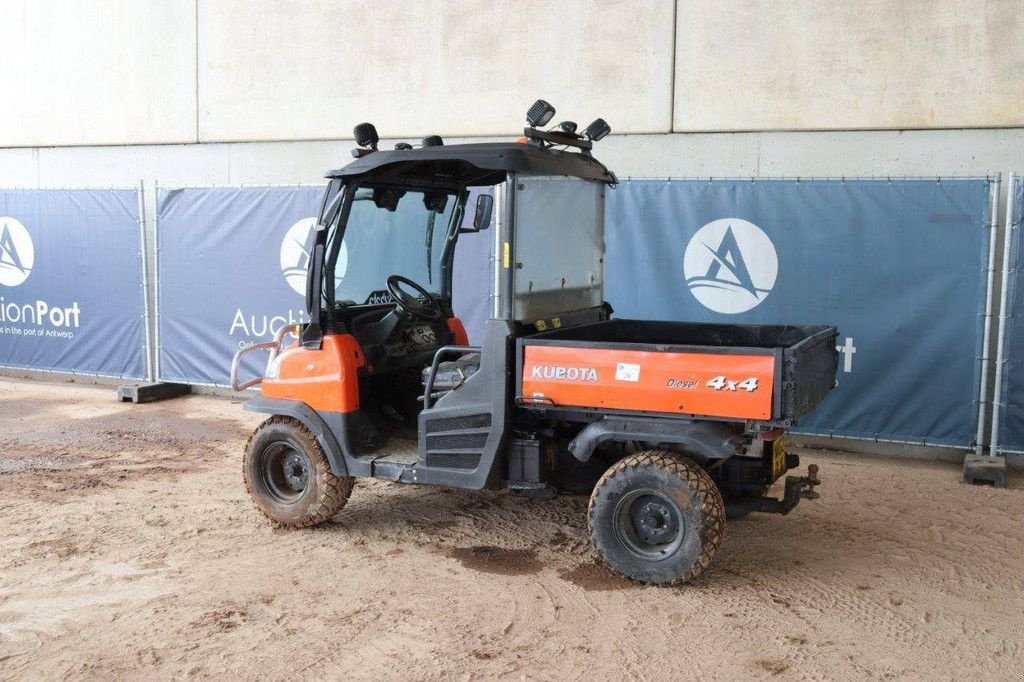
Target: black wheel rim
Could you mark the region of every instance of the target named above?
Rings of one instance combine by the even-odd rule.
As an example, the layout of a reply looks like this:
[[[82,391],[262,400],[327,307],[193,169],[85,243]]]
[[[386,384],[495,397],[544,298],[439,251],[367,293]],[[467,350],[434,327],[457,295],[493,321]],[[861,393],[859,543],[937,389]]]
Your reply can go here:
[[[616,536],[626,549],[639,558],[651,561],[657,561],[668,558],[679,548],[685,536],[686,526],[683,514],[677,502],[664,493],[651,489],[638,489],[626,493],[616,504],[613,523]]]
[[[293,503],[301,497],[308,487],[312,467],[309,458],[300,450],[289,443],[277,442],[268,446],[265,451],[261,473],[266,490],[275,501],[282,503]]]

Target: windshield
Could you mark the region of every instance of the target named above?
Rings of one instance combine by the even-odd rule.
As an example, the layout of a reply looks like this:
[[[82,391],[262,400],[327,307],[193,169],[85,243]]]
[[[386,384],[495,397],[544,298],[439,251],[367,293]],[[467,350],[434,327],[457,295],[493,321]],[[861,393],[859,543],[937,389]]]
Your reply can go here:
[[[386,292],[386,279],[394,273],[411,279],[432,293],[441,294],[444,288],[441,261],[457,204],[457,196],[440,191],[422,191],[359,188],[356,193],[340,245],[334,243],[338,230],[336,226],[327,236],[327,267],[324,278],[325,288],[333,281],[334,292],[324,291],[327,300],[345,304],[386,303],[392,300]]]

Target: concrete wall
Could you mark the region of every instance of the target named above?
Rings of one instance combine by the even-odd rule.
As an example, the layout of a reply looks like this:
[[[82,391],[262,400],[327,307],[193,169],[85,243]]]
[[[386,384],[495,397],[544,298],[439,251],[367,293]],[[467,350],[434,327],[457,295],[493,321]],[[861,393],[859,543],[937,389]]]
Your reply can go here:
[[[706,133],[646,135],[613,135],[596,145],[595,154],[621,177],[857,176],[980,175],[1024,169],[1024,128],[1004,129],[885,131]],[[321,183],[325,170],[342,166],[350,161],[351,140],[278,142],[0,149],[0,187],[109,186],[133,186],[140,180],[168,185]],[[448,138],[447,143],[488,140],[493,138]],[[388,147],[395,140],[383,140]]]
[[[557,2],[444,2],[440,0],[408,2],[252,2],[248,0],[203,0],[199,5],[200,140],[205,141],[322,139],[350,136],[353,124],[368,119],[389,135],[478,135],[511,133],[522,120],[522,109],[539,96],[555,97],[568,115],[595,118],[598,112],[616,121],[621,132],[669,131],[671,121],[673,3],[659,0],[612,3],[565,0]]]
[[[132,2],[128,0],[83,1],[75,0],[3,1],[0,10],[0,146],[21,146],[183,142],[196,141],[196,129],[195,8],[191,2]]]
[[[0,147],[336,139],[349,137],[354,122],[374,120],[384,135],[515,135],[526,106],[539,95],[554,102],[562,115],[585,122],[603,115],[617,133],[1002,127],[1024,126],[1024,0],[717,0],[522,0],[517,2],[420,0],[413,2],[290,0],[255,2],[248,0],[10,0],[0,3],[0,94]]]
[[[1024,4],[1015,0],[754,0],[682,0],[678,3],[674,130],[739,130],[985,127],[1012,126],[1024,124]]]

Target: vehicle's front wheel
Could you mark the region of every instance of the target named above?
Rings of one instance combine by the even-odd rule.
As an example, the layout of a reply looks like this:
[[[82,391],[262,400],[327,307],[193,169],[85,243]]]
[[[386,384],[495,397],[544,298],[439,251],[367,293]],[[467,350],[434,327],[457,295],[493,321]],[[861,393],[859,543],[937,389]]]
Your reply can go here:
[[[281,526],[296,528],[312,526],[328,521],[346,504],[355,482],[352,477],[334,475],[324,452],[314,435],[298,421],[290,417],[274,416],[260,425],[250,438],[246,448],[243,467],[246,487],[257,508],[272,521]]]
[[[629,579],[650,584],[678,584],[693,579],[707,569],[720,544],[724,532],[725,513],[721,495],[713,480],[701,467],[677,453],[661,450],[646,450],[622,459],[604,474],[593,491],[589,506],[589,526],[594,545],[603,560],[616,572]]]

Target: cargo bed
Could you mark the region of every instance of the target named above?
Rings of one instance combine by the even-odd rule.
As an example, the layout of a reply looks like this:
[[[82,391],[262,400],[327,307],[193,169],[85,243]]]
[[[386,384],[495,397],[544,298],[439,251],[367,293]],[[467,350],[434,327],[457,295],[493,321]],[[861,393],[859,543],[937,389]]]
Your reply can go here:
[[[518,339],[517,404],[530,409],[600,410],[762,422],[789,427],[821,401],[834,386],[838,360],[836,327],[819,325],[800,326],[715,324],[614,319],[595,323],[551,330]]]

